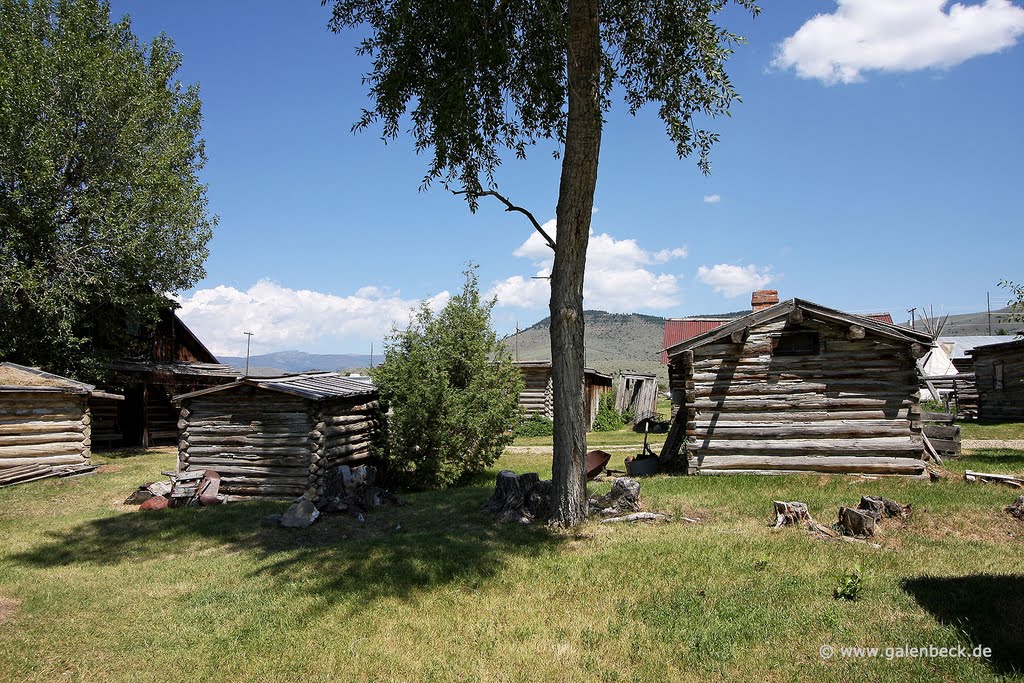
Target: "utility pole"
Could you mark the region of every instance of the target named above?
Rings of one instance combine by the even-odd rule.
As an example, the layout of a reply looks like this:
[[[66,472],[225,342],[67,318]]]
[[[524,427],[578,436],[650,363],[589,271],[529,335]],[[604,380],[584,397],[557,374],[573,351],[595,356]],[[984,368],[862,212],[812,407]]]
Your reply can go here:
[[[518,343],[518,335],[520,331],[519,327],[519,323],[517,319],[516,323],[515,344],[514,343],[515,353],[515,359],[518,363],[519,360]]]
[[[245,335],[247,335],[247,340],[246,363],[245,376],[249,376],[249,361],[251,342],[252,332],[244,332]]]
[[[374,357],[374,346],[372,341],[371,343],[369,365],[369,366],[372,370],[373,367]]]
[[[911,317],[911,327],[916,329],[915,326],[915,322],[916,316],[915,318],[916,307],[914,307],[906,310],[908,311],[906,312],[910,313]]]
[[[986,291],[987,307],[988,333],[990,337],[992,334],[991,305],[990,298],[990,293]]]

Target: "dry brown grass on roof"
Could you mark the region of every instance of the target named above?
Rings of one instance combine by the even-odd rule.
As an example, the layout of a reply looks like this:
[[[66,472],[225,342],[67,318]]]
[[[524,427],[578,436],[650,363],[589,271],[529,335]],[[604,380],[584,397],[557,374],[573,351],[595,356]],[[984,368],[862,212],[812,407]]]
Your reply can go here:
[[[13,386],[45,386],[49,387],[66,386],[70,386],[69,382],[59,380],[40,376],[35,374],[8,367],[0,367],[0,385]]]

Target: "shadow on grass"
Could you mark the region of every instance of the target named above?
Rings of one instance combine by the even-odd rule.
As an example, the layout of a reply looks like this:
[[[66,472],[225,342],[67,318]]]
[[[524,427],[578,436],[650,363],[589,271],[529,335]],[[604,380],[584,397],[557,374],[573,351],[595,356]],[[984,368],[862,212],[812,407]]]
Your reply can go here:
[[[125,448],[105,449],[94,448],[92,452],[96,455],[113,460],[127,459],[150,454],[154,451],[139,447],[129,447]]]
[[[958,577],[942,577],[924,576],[908,579],[903,582],[903,590],[913,597],[919,605],[928,611],[941,623],[959,629],[973,644],[992,648],[992,655],[988,662],[995,672],[1006,675],[1024,673],[1024,575],[998,575],[981,574]]]
[[[959,461],[963,463],[970,469],[975,469],[983,465],[992,465],[1015,470],[1024,470],[1024,451],[1003,449],[978,449],[961,457]]]
[[[256,557],[250,576],[302,586],[326,602],[345,598],[413,597],[421,590],[448,583],[461,583],[471,588],[502,571],[512,558],[538,556],[555,548],[564,537],[541,526],[500,525],[479,509],[492,489],[480,486],[411,495],[408,507],[376,509],[365,514],[365,524],[348,515],[326,515],[309,529],[286,529],[262,523],[266,515],[285,510],[287,502],[243,502],[208,508],[186,508],[152,512],[130,511],[111,517],[94,520],[55,533],[31,550],[11,556],[10,560],[30,567],[47,568],[85,564],[112,566],[156,560],[201,563],[206,555],[216,562],[219,552],[250,552]]]

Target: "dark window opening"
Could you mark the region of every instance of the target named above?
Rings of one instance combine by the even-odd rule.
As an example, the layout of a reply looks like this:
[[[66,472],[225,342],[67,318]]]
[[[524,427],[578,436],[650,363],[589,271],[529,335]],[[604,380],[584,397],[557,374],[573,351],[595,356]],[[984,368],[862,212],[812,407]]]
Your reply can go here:
[[[796,332],[792,333],[783,333],[771,339],[773,355],[816,355],[819,351],[819,335],[814,332]]]

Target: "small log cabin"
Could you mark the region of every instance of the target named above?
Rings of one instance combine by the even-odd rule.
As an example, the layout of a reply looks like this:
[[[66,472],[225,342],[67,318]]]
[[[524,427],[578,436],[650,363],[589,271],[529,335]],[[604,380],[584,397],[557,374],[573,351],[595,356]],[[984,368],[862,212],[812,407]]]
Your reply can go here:
[[[924,475],[925,471],[916,362],[930,348],[930,335],[862,316],[843,313],[802,299],[769,305],[667,349],[674,418],[661,456],[664,463],[683,455],[686,471],[695,474],[810,472]]]
[[[619,375],[615,398],[615,409],[621,413],[628,411],[633,413],[633,423],[640,423],[655,416],[657,411],[658,387],[657,375],[645,373],[636,373],[623,371]]]
[[[979,346],[967,352],[973,357],[975,379],[978,398],[978,419],[982,421],[1000,421],[1024,422],[1024,338],[1008,342]]]
[[[107,365],[114,375],[108,387],[124,395],[125,400],[117,404],[100,401],[95,402],[94,441],[99,445],[110,447],[145,447],[176,444],[178,438],[177,411],[172,404],[172,396],[232,382],[241,376],[241,371],[219,363],[217,359],[170,307],[162,311],[158,322],[152,329],[139,329],[137,336],[145,352],[139,358],[122,358]]]
[[[515,361],[514,363],[523,374],[525,388],[520,392],[519,405],[526,415],[539,414],[554,420],[554,409],[551,361]],[[584,368],[584,397],[585,401],[584,414],[587,424],[587,430],[591,430],[599,408],[600,397],[612,389],[612,376],[590,368]]]
[[[29,465],[68,465],[87,464],[91,456],[91,428],[90,401],[100,397],[113,401],[121,397],[97,391],[94,386],[13,363],[0,363],[0,469]]]
[[[372,444],[380,433],[381,423],[377,389],[366,379],[357,380],[334,373],[311,373],[270,379],[243,378],[231,383],[173,397],[179,411],[178,471],[213,469],[222,475],[220,492],[232,497],[258,497],[291,498],[301,495],[312,487],[322,492],[326,471],[338,465],[357,464],[370,457]]]

